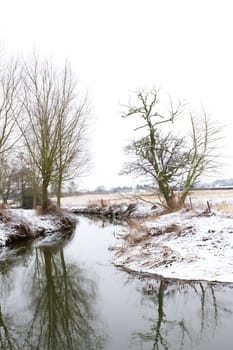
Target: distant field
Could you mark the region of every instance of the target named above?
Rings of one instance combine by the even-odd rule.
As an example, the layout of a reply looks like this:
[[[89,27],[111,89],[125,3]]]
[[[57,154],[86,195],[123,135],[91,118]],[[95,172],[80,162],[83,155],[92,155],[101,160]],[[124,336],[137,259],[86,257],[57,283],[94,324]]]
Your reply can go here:
[[[103,193],[83,194],[79,196],[70,197],[66,197],[62,198],[62,206],[66,207],[75,206],[85,206],[90,203],[97,203],[102,200],[112,204],[114,203],[118,203],[136,201],[147,201],[152,203],[156,203],[158,201],[158,197],[154,194],[150,192],[146,193],[139,193]],[[192,191],[187,199],[187,205],[190,205],[190,203],[195,206],[206,206],[207,200],[210,204],[214,205],[225,202],[233,206],[233,189],[212,189],[210,190],[198,190]]]
[[[127,193],[94,193],[90,194],[82,194],[78,196],[67,197],[63,197],[61,201],[62,206],[69,206],[76,205],[85,206],[91,202],[97,202],[102,200],[107,201],[113,203],[121,203],[127,201],[135,201],[135,200],[139,195],[145,197],[152,197],[152,195],[151,194],[147,194]]]
[[[209,190],[198,190],[192,191],[190,192],[190,196],[197,198],[206,198],[210,197],[210,199],[226,199],[228,198],[233,199],[233,189],[211,189]]]

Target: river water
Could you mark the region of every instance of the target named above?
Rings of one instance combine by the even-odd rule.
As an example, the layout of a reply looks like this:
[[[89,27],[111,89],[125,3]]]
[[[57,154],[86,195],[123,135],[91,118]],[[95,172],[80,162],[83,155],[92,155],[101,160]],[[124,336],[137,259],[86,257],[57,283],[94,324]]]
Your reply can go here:
[[[1,252],[1,271],[0,292],[1,298],[0,321],[0,349],[13,350],[31,349],[70,350],[93,350],[97,349],[112,350],[162,349],[205,350],[233,350],[233,285],[201,282],[175,282],[158,279],[140,278],[119,270],[112,265],[113,253],[107,248],[115,243],[121,226],[99,221],[95,222],[81,217],[74,234],[69,240],[52,241],[42,240],[17,245],[10,250],[6,249]]]

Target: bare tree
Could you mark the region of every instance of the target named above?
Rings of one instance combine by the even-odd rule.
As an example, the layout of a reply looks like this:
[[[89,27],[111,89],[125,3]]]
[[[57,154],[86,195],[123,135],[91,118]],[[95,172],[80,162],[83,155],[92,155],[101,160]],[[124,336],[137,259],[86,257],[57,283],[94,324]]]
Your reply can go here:
[[[11,151],[13,147],[19,139],[19,134],[18,136],[15,129],[16,120],[19,116],[20,112],[20,108],[18,103],[17,94],[19,84],[20,80],[19,69],[19,65],[17,60],[10,59],[9,61],[1,61],[0,66],[0,192],[4,203],[6,203],[9,197],[11,190],[13,181],[14,167],[11,163]]]
[[[0,194],[2,198],[3,203],[6,205],[14,186],[15,182],[16,164],[12,160],[9,154],[9,152],[2,152],[0,155]]]
[[[220,132],[222,127],[214,123],[207,117],[206,113],[203,109],[201,114],[195,117],[194,115],[190,114],[191,132],[190,136],[191,140],[188,145],[186,154],[186,166],[182,184],[182,191],[180,197],[181,204],[182,202],[183,204],[190,190],[199,180],[201,176],[205,175],[210,174],[218,168],[220,164],[219,158],[220,158],[218,142],[221,138]]]
[[[16,134],[12,135],[15,129],[16,118],[20,115],[20,110],[17,97],[17,93],[20,80],[19,69],[19,65],[17,60],[12,59],[5,64],[1,65],[0,70],[0,153],[6,152],[13,147],[13,146],[18,140]]]
[[[74,164],[74,159],[80,155],[78,146],[81,142],[81,136],[83,136],[85,120],[85,112],[86,100],[75,100],[75,83],[73,80],[70,66],[66,65],[61,73],[55,69],[51,63],[47,62],[39,63],[38,57],[35,55],[33,60],[30,64],[24,63],[23,92],[20,97],[25,117],[18,125],[21,131],[32,160],[39,172],[41,177],[42,194],[42,211],[46,212],[48,208],[48,188],[51,182],[55,179],[58,183],[58,187],[61,188],[61,184],[70,166]]]
[[[76,94],[76,84],[73,80],[71,71],[69,67],[65,66],[63,79],[62,80],[63,85],[62,88],[62,107],[59,118],[57,128],[58,126],[58,152],[55,165],[56,173],[54,181],[56,185],[57,204],[60,208],[61,200],[62,184],[66,181],[73,179],[73,178],[81,175],[85,172],[88,161],[86,143],[86,133],[88,125],[87,119],[88,111],[88,105],[87,98]]]
[[[19,203],[23,207],[30,208],[35,207],[35,197],[37,200],[37,192],[35,195],[34,188],[35,178],[34,169],[31,164],[30,159],[26,153],[22,151],[18,152],[18,149],[14,148],[0,154],[0,194],[5,205],[9,199],[11,199]],[[38,184],[38,179],[36,179]]]
[[[122,117],[137,116],[143,123],[134,130],[144,131],[144,135],[137,139],[125,148],[126,154],[133,156],[133,160],[125,164],[122,173],[126,174],[135,173],[152,178],[157,185],[162,198],[163,204],[172,209],[183,206],[186,198],[191,188],[195,185],[202,175],[216,167],[216,143],[219,138],[219,128],[210,122],[204,112],[197,117],[190,115],[191,129],[191,138],[187,135],[184,137],[180,137],[169,130],[168,124],[173,127],[179,115],[184,112],[185,108],[184,104],[178,102],[176,108],[170,99],[170,107],[166,113],[160,111],[161,107],[159,103],[159,91],[154,88],[150,91],[144,90],[139,90],[136,94],[136,106],[128,105]]]
[[[29,153],[28,155],[26,148],[17,155],[18,165],[16,168],[17,171],[15,175],[17,185],[16,190],[16,198],[18,193],[18,198],[23,208],[36,208],[39,198],[39,193],[40,179],[39,175],[38,170],[35,166]]]

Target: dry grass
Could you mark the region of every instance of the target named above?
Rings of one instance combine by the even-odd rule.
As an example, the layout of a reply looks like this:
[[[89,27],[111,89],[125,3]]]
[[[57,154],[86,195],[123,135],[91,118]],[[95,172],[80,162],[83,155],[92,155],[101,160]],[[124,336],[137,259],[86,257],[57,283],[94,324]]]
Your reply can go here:
[[[9,207],[6,203],[0,202],[0,210],[4,209],[3,210],[10,208]]]
[[[63,211],[61,210],[63,209],[58,208],[55,202],[51,200],[49,200],[48,203],[47,211],[45,212],[43,212],[43,210],[41,206],[37,206],[36,211],[38,212],[36,213],[40,215],[47,214],[58,214]]]
[[[108,202],[108,205],[114,204],[118,204],[136,202],[140,202],[147,201],[152,204],[152,205],[157,203],[155,202],[158,202],[158,196],[150,192],[146,193],[113,193],[95,194],[97,193],[89,194],[83,194],[79,196],[71,197],[66,197],[62,198],[62,204],[63,206],[72,205],[88,206],[90,202],[97,205],[101,205],[101,201],[106,202]]]
[[[153,227],[149,229],[143,225],[143,222],[134,221],[134,220],[128,222],[132,231],[124,236],[125,241],[131,245],[133,246],[138,244],[142,242],[146,242],[152,236],[158,236],[165,233],[174,233],[178,235],[188,228],[189,228],[190,230],[191,226],[187,227],[182,227],[179,225],[175,224],[171,224],[162,228],[160,227]]]
[[[109,205],[126,203],[139,202],[143,203],[144,202],[152,205],[156,205],[159,201],[159,198],[157,194],[152,192],[145,192],[143,193],[137,192],[135,193],[117,193],[95,194],[97,193],[89,194],[85,194],[75,197],[68,197],[62,198],[62,206],[76,206],[74,205],[87,206],[92,205],[96,207],[97,206],[105,205],[105,203]],[[207,201],[209,201],[212,208],[217,205],[212,203],[218,203],[225,202],[227,203],[232,201],[233,206],[233,189],[227,190],[202,190],[192,191],[186,201],[187,208],[193,207],[194,208],[202,208],[203,210],[207,208]],[[229,206],[228,211],[231,205],[225,205],[225,207]]]
[[[9,213],[8,209],[2,209],[1,207],[0,212],[0,222],[5,223],[7,223],[11,221],[12,219]]]
[[[111,201],[110,200],[106,200],[106,199],[101,198],[99,199],[89,200],[87,203],[87,207],[90,208],[97,208],[95,207],[102,208],[106,208],[110,206],[111,205]]]
[[[214,208],[218,210],[228,214],[233,215],[233,204],[229,203],[225,202],[227,201],[223,201],[214,205]]]
[[[139,220],[129,219],[126,221],[130,228],[130,233],[128,233],[124,236],[124,240],[129,244],[133,246],[138,244],[141,242],[148,240],[149,236],[147,228],[143,225],[143,221]]]
[[[138,220],[132,219],[129,218],[127,221],[128,226],[133,230],[137,232],[139,232],[146,233],[147,231],[144,225],[144,220],[136,219]]]

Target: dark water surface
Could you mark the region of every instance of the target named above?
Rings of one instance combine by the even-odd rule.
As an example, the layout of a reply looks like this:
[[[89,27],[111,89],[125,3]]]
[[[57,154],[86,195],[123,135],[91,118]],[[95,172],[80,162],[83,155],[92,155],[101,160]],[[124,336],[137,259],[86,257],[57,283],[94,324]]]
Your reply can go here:
[[[113,253],[107,249],[116,240],[115,235],[120,228],[115,225],[92,221],[81,217],[74,236],[69,240],[58,243],[34,242],[27,244],[17,245],[14,249],[1,252],[0,270],[1,274],[0,289],[1,302],[0,317],[0,349],[13,350],[23,349],[78,350],[102,349],[107,350],[149,349],[196,350],[233,350],[233,285],[198,282],[193,283],[175,282],[158,279],[139,279],[115,268],[111,263]]]

